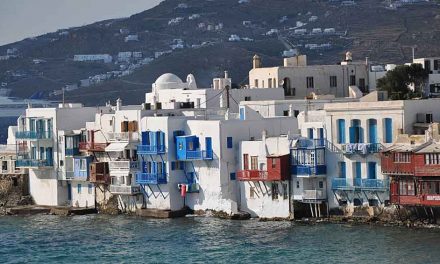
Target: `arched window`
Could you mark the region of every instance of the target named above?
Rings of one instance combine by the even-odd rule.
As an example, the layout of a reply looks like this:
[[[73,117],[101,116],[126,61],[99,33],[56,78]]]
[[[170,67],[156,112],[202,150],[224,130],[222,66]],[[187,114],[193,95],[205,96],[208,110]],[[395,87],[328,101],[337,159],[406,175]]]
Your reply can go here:
[[[350,136],[350,143],[363,143],[363,129],[361,126],[361,121],[358,119],[354,119],[352,120],[351,121],[351,127],[349,128]]]

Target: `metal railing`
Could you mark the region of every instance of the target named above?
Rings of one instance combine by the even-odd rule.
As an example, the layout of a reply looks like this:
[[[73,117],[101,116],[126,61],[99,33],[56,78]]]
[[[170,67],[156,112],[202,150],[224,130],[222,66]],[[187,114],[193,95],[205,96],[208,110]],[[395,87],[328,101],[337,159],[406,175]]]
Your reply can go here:
[[[137,169],[139,165],[139,162],[135,161],[125,160],[121,160],[119,161],[109,161],[109,170],[112,171],[124,171],[133,169]]]
[[[165,146],[163,145],[138,145],[137,148],[137,153],[142,155],[145,154],[164,154],[165,152]]]
[[[120,194],[131,195],[140,193],[140,187],[138,186],[132,186],[114,185],[110,185],[110,192],[113,194]]]
[[[71,156],[78,155],[79,153],[79,148],[66,148],[65,151],[65,156]]]
[[[326,198],[326,192],[322,190],[304,190],[303,193],[303,200],[325,200]]]
[[[189,160],[212,160],[213,158],[213,151],[211,150],[197,150],[193,151],[186,151],[186,159]]]
[[[383,145],[380,143],[347,143],[345,144],[341,144],[341,148],[343,153],[346,154],[363,154],[363,155],[380,152],[383,148]]]
[[[332,179],[332,189],[335,190],[388,190],[389,188],[389,180],[387,179],[367,179],[357,178],[353,179],[339,178],[336,178]]]
[[[52,137],[52,132],[50,131],[17,131],[15,134],[16,139],[22,139],[20,140],[27,139],[33,140],[42,139],[51,139]]]
[[[139,184],[156,184],[154,185],[161,184],[166,184],[167,182],[167,174],[165,173],[143,173],[140,172],[136,173],[136,183]]]
[[[242,170],[237,172],[237,179],[243,181],[250,181],[254,180],[259,181],[263,181],[268,179],[268,173],[267,171],[255,170]]]
[[[120,141],[129,142],[138,141],[139,139],[139,133],[137,132],[111,132],[109,133],[108,134],[108,140],[112,142],[116,142]]]
[[[53,162],[52,161],[44,160],[26,159],[19,159],[21,160],[16,160],[16,162],[15,166],[18,167],[49,167],[53,166]]]
[[[296,149],[297,148],[322,148],[326,147],[326,142],[327,142],[325,138],[315,139],[308,139],[302,138],[298,140]]]

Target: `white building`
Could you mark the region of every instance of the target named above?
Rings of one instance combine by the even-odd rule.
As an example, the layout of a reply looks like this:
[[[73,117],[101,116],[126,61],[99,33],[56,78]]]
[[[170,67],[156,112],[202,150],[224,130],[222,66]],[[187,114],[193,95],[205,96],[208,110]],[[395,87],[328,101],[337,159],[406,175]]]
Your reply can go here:
[[[368,92],[368,68],[365,62],[353,62],[351,58],[351,53],[347,53],[346,60],[339,65],[307,65],[307,59],[305,55],[298,56],[284,59],[284,65],[279,67],[262,68],[261,57],[254,56],[253,68],[249,73],[249,84],[250,88],[283,88],[285,96],[296,98],[304,98],[313,94],[311,93],[325,95],[330,94],[339,97],[350,97],[350,92],[349,87],[365,92]]]
[[[111,63],[112,61],[112,56],[108,54],[89,54],[85,55],[74,55],[74,56],[73,60],[75,61],[84,62],[95,61],[107,63]]]

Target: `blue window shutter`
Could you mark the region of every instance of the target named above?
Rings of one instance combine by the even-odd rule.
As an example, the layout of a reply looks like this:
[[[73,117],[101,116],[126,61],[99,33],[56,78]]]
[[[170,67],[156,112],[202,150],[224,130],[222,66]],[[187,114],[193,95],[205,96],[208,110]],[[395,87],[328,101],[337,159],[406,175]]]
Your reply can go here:
[[[392,143],[393,141],[393,134],[392,123],[392,119],[390,118],[385,118],[385,143]]]
[[[147,131],[143,131],[141,135],[142,135],[142,145],[147,145],[148,140],[148,136],[149,136]]]
[[[346,178],[346,164],[347,163],[343,162],[338,163],[340,164],[340,178]]]
[[[338,119],[337,124],[338,122],[338,143],[343,144],[346,142],[345,135],[345,120],[343,119]]]
[[[240,108],[239,112],[240,120],[245,120],[245,109],[244,108]]]
[[[352,143],[356,143],[355,140],[356,142],[355,136],[356,132],[356,128],[354,127],[350,127],[349,130],[350,140],[349,138],[351,144]]]
[[[227,137],[227,148],[233,148],[233,138],[231,137]]]
[[[174,161],[172,161],[171,164],[171,170],[175,170],[175,166],[176,162]]]
[[[77,184],[77,193],[80,194],[81,192],[81,184]]]
[[[355,174],[356,172],[355,178],[362,178],[361,171],[361,162],[355,162]]]
[[[309,139],[313,139],[313,128],[308,128],[308,137]]]
[[[358,127],[359,134],[357,135],[359,136],[357,144],[358,143],[364,143],[364,131],[362,127]]]
[[[322,139],[324,138],[324,129],[323,128],[319,128],[318,132],[319,130],[319,138]]]
[[[230,180],[236,180],[236,174],[237,173],[234,172],[230,173]]]

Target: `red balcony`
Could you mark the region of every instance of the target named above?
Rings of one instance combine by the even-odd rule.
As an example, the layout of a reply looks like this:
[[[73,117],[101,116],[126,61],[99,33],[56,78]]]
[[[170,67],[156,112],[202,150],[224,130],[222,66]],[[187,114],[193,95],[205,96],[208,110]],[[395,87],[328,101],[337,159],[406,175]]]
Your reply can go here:
[[[418,195],[411,196],[407,195],[392,195],[391,198],[391,202],[394,204],[402,205],[415,206],[440,206],[440,195],[438,194],[422,194]]]
[[[79,145],[79,150],[85,152],[85,151],[90,152],[105,152],[105,148],[109,145],[107,143],[103,143],[85,142],[80,142]]]
[[[237,172],[237,179],[241,181],[268,181],[268,175],[267,171],[253,170],[242,170]]]

